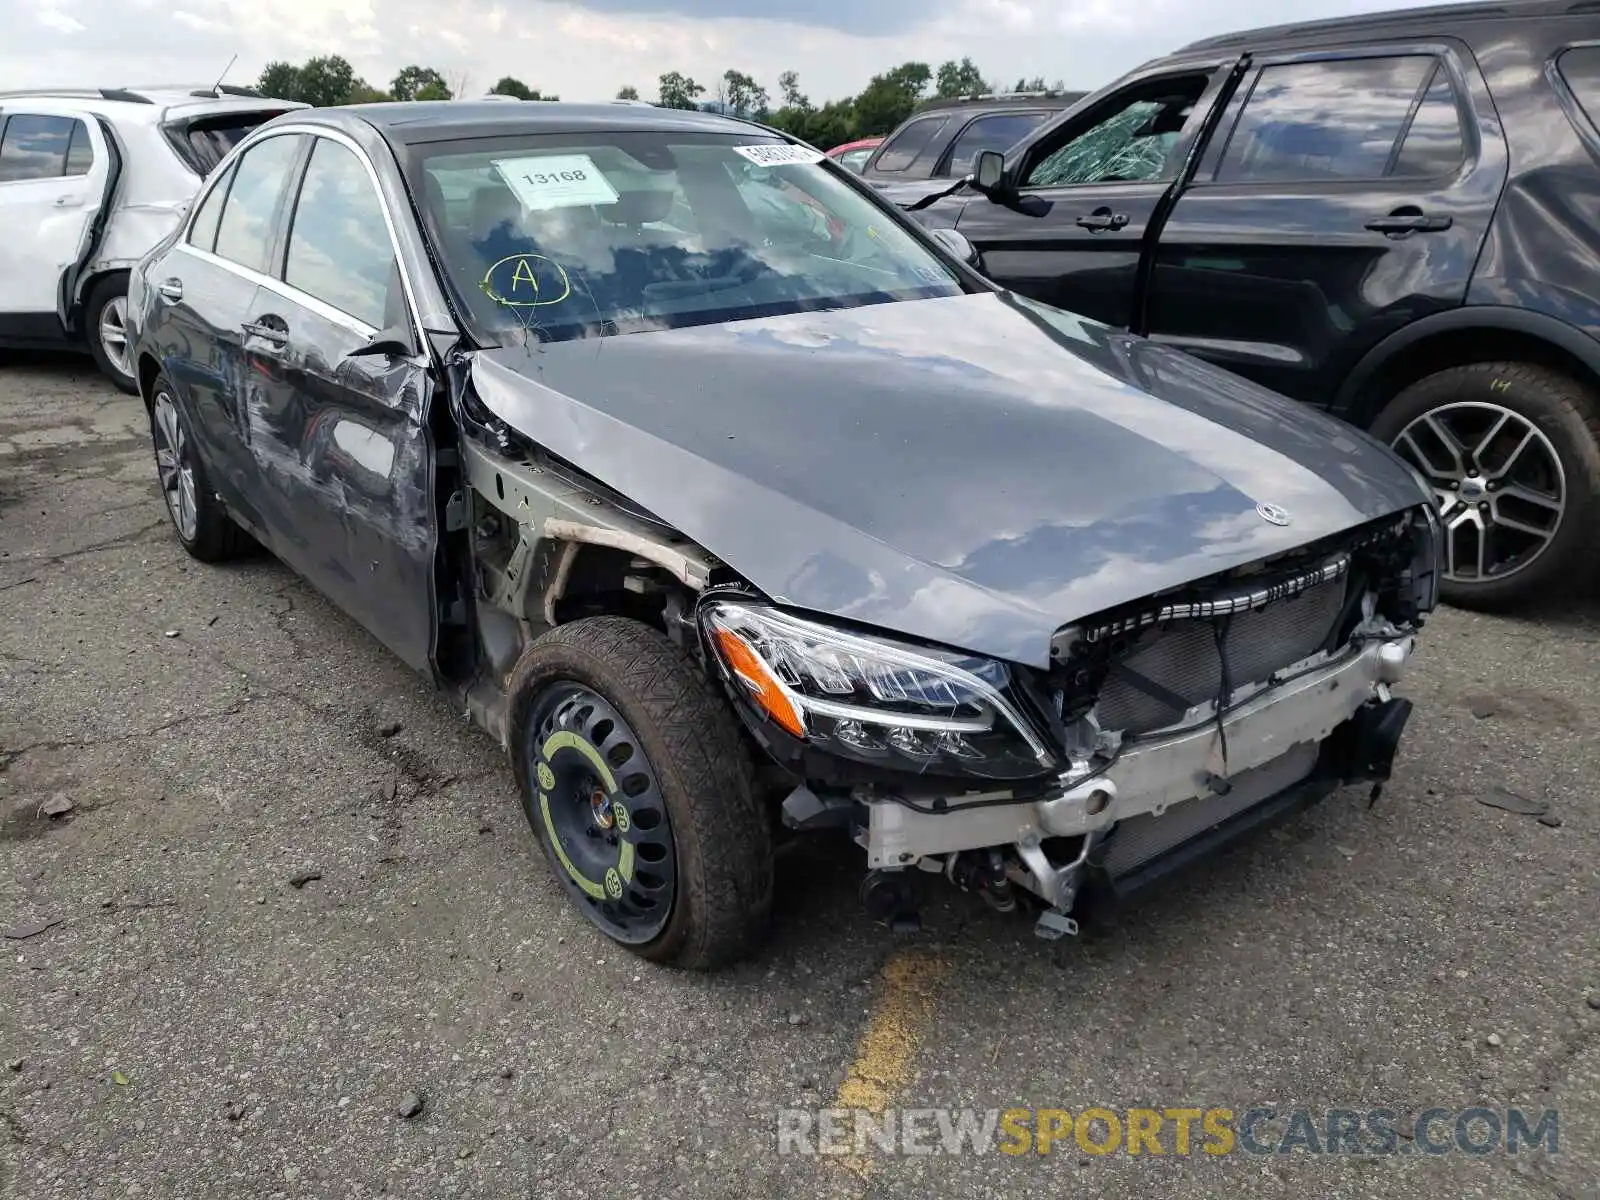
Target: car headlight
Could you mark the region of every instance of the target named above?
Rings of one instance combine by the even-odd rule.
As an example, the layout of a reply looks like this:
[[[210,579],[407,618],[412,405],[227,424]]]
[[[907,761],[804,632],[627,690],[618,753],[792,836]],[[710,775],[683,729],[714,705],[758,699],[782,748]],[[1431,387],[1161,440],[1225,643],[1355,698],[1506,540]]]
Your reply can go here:
[[[716,601],[702,606],[700,616],[707,639],[732,683],[765,718],[793,737],[848,758],[896,770],[1000,779],[1028,778],[1047,773],[1057,762],[1036,731],[1007,696],[1012,674],[1006,664],[983,658],[910,646],[846,632],[763,605]]]

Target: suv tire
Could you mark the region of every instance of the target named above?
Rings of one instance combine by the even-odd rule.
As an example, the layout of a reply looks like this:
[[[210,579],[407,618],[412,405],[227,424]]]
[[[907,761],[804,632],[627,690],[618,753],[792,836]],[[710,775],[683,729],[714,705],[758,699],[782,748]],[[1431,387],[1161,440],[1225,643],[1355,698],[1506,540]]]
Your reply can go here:
[[[769,820],[758,802],[753,766],[734,714],[687,653],[656,630],[637,621],[607,615],[561,625],[530,645],[512,672],[509,688],[512,758],[526,815],[554,872],[580,911],[607,936],[647,960],[695,970],[710,970],[747,955],[763,933],[772,903],[774,866]]]
[[[1494,612],[1582,584],[1595,575],[1600,534],[1600,398],[1593,389],[1552,368],[1520,362],[1485,362],[1455,367],[1430,375],[1401,391],[1378,415],[1371,430],[1427,475],[1440,499],[1446,531],[1442,598],[1455,606]],[[1488,570],[1479,578],[1476,556],[1482,538]]]
[[[133,351],[127,328],[127,274],[115,274],[103,278],[91,289],[84,311],[84,336],[91,354],[100,370],[116,387],[128,394],[138,394],[138,384],[133,365]]]

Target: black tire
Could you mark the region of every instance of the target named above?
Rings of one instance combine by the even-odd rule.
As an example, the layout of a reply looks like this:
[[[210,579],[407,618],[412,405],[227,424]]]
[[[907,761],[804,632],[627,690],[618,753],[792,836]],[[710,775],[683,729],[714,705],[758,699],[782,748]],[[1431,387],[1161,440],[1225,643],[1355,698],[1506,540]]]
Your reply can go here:
[[[153,446],[156,455],[158,482],[178,540],[192,557],[204,562],[221,562],[250,553],[257,547],[252,537],[232,520],[210,486],[174,391],[164,374],[158,374],[151,385],[149,411]],[[181,514],[181,503],[169,486],[169,470],[191,470],[194,513],[193,527],[189,530]],[[168,404],[181,435],[172,468],[164,459],[163,452],[171,449],[171,435],[163,426],[161,415]]]
[[[134,360],[131,343],[125,341],[119,354],[107,348],[103,336],[107,323],[125,327],[126,315],[126,297],[128,278],[127,274],[114,274],[101,279],[91,290],[84,308],[83,334],[91,354],[102,374],[124,393],[138,394],[138,380],[133,366]],[[118,321],[110,320],[120,311],[122,315]]]
[[[1446,578],[1441,585],[1441,598],[1458,607],[1487,611],[1504,611],[1537,599],[1588,585],[1600,565],[1600,437],[1600,398],[1592,388],[1552,368],[1520,362],[1487,362],[1449,368],[1422,379],[1400,392],[1374,419],[1371,431],[1415,463],[1417,455],[1401,435],[1427,414],[1459,414],[1479,405],[1487,420],[1495,407],[1525,420],[1537,435],[1529,445],[1547,458],[1552,450],[1561,474],[1547,473],[1560,490],[1564,508],[1557,517],[1525,506],[1516,516],[1548,527],[1542,550],[1524,550],[1510,559],[1510,570],[1484,572],[1484,577]],[[1475,493],[1472,498],[1493,512],[1484,519],[1497,522],[1509,497]],[[1507,545],[1533,547],[1534,540],[1512,529]],[[1492,459],[1517,431],[1508,424],[1506,435],[1484,458]]]
[[[648,960],[687,969],[710,970],[749,954],[764,932],[772,903],[774,868],[769,823],[757,800],[752,762],[730,708],[684,652],[656,630],[630,619],[597,616],[558,627],[532,643],[514,669],[509,685],[512,759],[526,814],[555,875],[585,916],[610,938]],[[591,748],[618,767],[614,799],[636,803],[629,786],[649,775],[637,799],[656,806],[669,836],[654,838],[671,852],[669,907],[656,932],[643,913],[630,925],[624,905],[647,899],[604,872],[606,896],[596,896],[588,874],[575,868],[579,853],[599,848],[556,834],[561,804],[587,812],[583,795],[563,797],[563,781],[551,767],[571,743],[549,752],[550,731],[596,731]],[[577,688],[579,696],[598,696],[599,705],[560,706]],[[632,818],[617,823],[635,841],[648,838]],[[618,741],[628,726],[637,744]]]

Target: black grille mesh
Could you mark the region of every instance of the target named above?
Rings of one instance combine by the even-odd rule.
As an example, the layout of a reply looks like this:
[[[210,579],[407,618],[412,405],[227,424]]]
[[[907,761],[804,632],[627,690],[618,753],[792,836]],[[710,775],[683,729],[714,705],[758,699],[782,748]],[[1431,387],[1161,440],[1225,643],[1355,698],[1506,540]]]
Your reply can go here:
[[[1218,697],[1222,676],[1214,623],[1187,619],[1147,634],[1132,652],[1119,660],[1122,667],[1153,683],[1162,694],[1151,694],[1114,669],[1101,689],[1096,709],[1102,729],[1133,734],[1147,732],[1177,723],[1189,707]],[[1349,577],[1342,577],[1256,610],[1234,614],[1229,620],[1226,642],[1230,681],[1234,687],[1265,681],[1275,672],[1316,652],[1328,638],[1344,602]]]

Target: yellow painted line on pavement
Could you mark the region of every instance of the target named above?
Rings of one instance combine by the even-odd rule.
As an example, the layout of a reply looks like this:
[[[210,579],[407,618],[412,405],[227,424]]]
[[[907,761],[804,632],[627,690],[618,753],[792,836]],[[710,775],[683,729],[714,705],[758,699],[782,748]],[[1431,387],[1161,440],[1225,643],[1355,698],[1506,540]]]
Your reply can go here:
[[[924,951],[896,952],[881,969],[876,998],[853,1061],[831,1107],[835,1109],[863,1109],[879,1118],[898,1099],[914,1074],[916,1053],[934,1016],[939,984],[947,970],[946,962]],[[832,1160],[862,1183],[871,1175],[873,1161],[861,1155]]]

